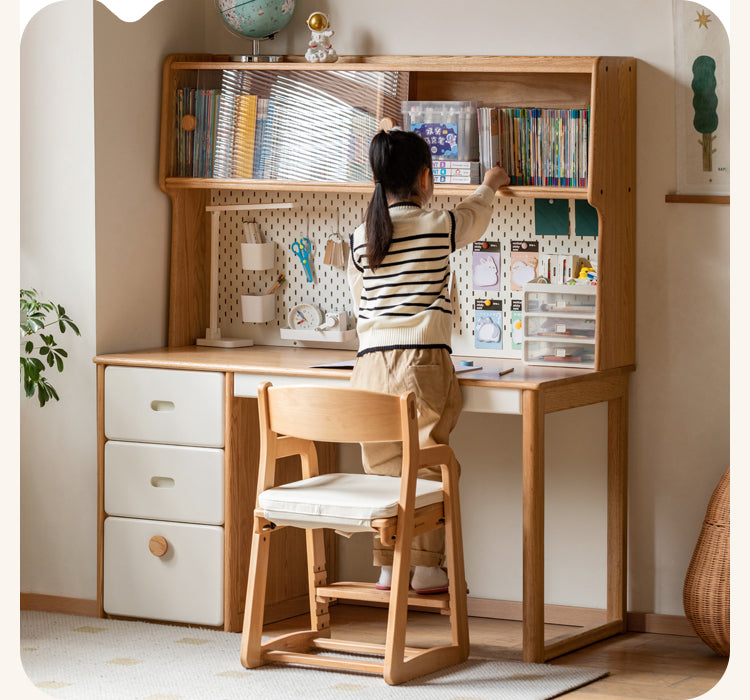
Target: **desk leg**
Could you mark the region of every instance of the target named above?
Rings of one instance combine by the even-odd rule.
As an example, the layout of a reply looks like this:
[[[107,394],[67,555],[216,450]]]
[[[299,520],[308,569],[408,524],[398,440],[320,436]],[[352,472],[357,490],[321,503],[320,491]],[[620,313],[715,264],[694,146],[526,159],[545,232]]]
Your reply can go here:
[[[523,393],[523,591],[523,662],[544,662],[544,422],[545,418],[543,393],[526,389]]]
[[[628,388],[626,383],[622,397],[608,401],[608,434],[607,553],[607,618],[609,622],[622,621],[621,633],[626,631],[627,579],[627,472],[628,450]]]

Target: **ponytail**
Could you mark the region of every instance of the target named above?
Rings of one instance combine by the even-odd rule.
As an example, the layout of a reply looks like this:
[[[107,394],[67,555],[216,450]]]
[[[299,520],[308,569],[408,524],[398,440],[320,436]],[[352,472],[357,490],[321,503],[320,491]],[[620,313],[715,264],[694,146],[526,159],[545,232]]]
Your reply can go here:
[[[419,176],[425,167],[431,171],[432,165],[431,153],[427,144],[418,134],[399,130],[377,132],[370,143],[369,158],[375,182],[375,188],[366,212],[365,222],[367,264],[371,270],[375,270],[380,266],[388,251],[393,237],[393,226],[388,207],[388,195],[396,199],[407,200],[419,193]]]
[[[393,234],[393,226],[389,211],[385,189],[381,181],[376,180],[373,194],[367,209],[365,218],[366,246],[368,266],[374,271],[382,262],[389,248]]]

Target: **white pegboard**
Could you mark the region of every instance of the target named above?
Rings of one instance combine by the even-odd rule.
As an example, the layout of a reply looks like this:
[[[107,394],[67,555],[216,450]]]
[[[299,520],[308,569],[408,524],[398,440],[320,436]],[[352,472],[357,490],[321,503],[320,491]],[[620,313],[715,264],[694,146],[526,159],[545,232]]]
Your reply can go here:
[[[295,345],[296,341],[280,339],[279,329],[285,327],[287,311],[300,302],[315,302],[324,312],[346,308],[351,313],[352,305],[345,271],[323,264],[326,241],[337,232],[347,241],[351,232],[362,222],[369,198],[369,194],[351,193],[321,193],[270,191],[256,193],[213,190],[211,205],[265,204],[287,202],[295,204],[292,210],[265,210],[249,212],[223,212],[220,217],[219,250],[219,323],[224,337],[253,338],[255,343],[269,345]],[[452,345],[455,354],[494,357],[520,357],[520,351],[511,350],[511,300],[522,300],[522,292],[510,290],[509,276],[511,241],[538,240],[540,253],[576,254],[594,261],[597,257],[597,237],[575,236],[574,200],[569,201],[570,234],[558,236],[535,236],[534,199],[502,198],[496,201],[491,221],[483,240],[501,243],[500,272],[500,292],[472,290],[472,247],[462,248],[452,255],[454,314]],[[486,298],[501,299],[503,312],[503,350],[477,349],[474,344],[474,300]],[[255,219],[266,240],[276,242],[275,267],[265,271],[242,270],[240,246],[243,241],[242,219]],[[242,323],[240,296],[244,294],[264,294],[282,272],[287,280],[276,293],[276,319],[265,323]],[[308,282],[302,265],[290,248],[293,240],[306,235],[312,243],[313,284]],[[437,196],[432,203],[433,208],[453,208],[463,199],[457,196]],[[338,347],[357,349],[356,340]]]

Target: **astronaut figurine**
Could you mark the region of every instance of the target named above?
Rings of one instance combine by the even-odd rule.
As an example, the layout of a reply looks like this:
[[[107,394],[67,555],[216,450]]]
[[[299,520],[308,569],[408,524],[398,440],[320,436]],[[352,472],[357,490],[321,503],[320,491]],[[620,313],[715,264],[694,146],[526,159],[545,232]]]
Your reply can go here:
[[[330,23],[327,15],[321,12],[313,12],[307,20],[307,25],[311,32],[311,38],[307,49],[305,53],[305,57],[308,62],[334,62],[338,60],[338,56],[332,46],[330,38],[334,35],[334,31],[330,27]]]

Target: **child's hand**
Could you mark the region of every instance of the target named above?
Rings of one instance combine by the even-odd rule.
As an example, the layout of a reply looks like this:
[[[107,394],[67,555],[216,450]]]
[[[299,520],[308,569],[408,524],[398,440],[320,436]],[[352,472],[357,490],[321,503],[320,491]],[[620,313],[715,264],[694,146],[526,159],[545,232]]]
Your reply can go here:
[[[507,185],[510,183],[510,179],[505,169],[501,166],[496,166],[486,171],[483,181],[483,184],[489,186],[494,192],[499,188]]]

